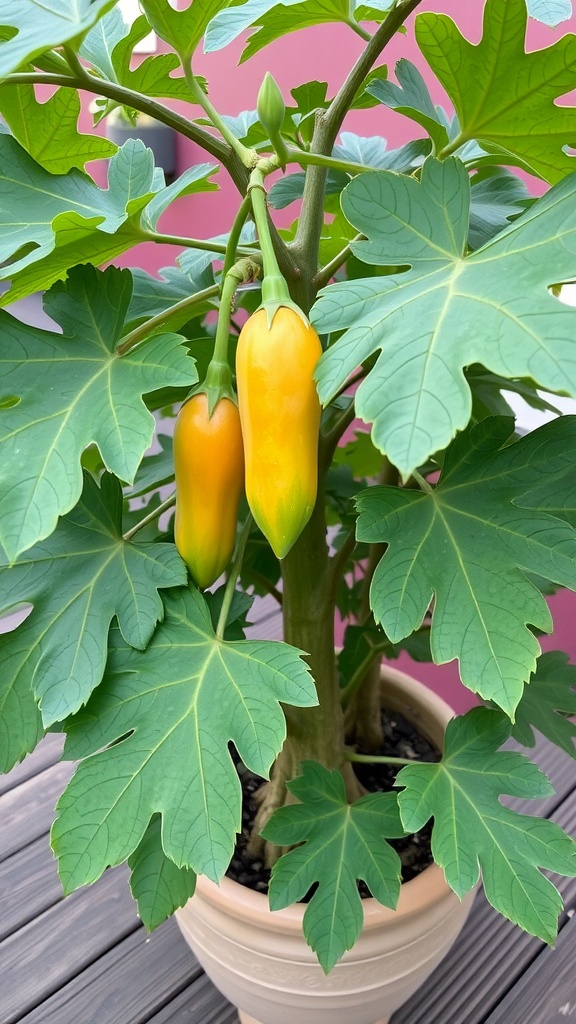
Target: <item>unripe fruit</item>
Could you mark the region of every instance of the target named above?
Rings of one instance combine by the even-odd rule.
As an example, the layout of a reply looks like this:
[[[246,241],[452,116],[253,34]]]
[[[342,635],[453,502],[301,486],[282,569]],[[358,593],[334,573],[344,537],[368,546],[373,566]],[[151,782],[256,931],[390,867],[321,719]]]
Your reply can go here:
[[[222,574],[231,559],[235,545],[239,502],[243,492],[244,474],[244,459],[241,429],[238,408],[228,397],[220,399],[209,418],[207,394],[197,393],[182,406],[176,420],[174,435],[174,460],[176,489],[175,540],[178,551],[187,564],[194,581],[202,590],[208,587]]]
[[[246,495],[254,518],[279,558],[285,557],[310,518],[316,500],[318,440],[321,409],[313,377],[314,370],[322,352],[318,334],[292,309],[280,305],[269,328],[267,313],[262,309],[251,316],[242,329],[237,347],[236,364],[238,397],[246,464]]]

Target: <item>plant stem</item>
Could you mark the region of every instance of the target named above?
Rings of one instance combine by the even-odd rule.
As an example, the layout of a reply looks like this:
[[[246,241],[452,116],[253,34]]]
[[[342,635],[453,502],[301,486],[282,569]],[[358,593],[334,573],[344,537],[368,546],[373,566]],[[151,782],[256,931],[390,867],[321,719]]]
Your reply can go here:
[[[345,23],[358,35],[365,41],[369,41],[372,37],[370,33],[366,30],[352,17],[348,18]]]
[[[414,479],[418,484],[422,491],[430,495],[434,494],[434,489],[426,480],[417,470],[413,470],[412,475]]]
[[[361,173],[377,171],[382,171],[382,167],[376,167],[369,165],[359,164],[353,161],[344,160],[310,151],[301,150],[293,147],[289,147],[287,152],[288,162],[297,163],[304,167],[309,166],[318,166],[336,170],[352,175],[357,175]]]
[[[243,526],[238,539],[235,556],[231,566],[216,629],[216,637],[221,640],[223,639],[229,613],[241,568],[246,545],[253,523],[252,516],[249,514]]]
[[[259,169],[254,169],[250,175],[249,194],[261,248],[263,261],[264,277],[282,277],[270,233],[266,193],[263,174]]]
[[[236,153],[244,166],[249,169],[253,167],[258,159],[257,153],[242,144],[236,137],[227,125],[200,86],[195,77],[190,62],[181,58],[186,82],[195,103],[201,107],[232,150]]]
[[[225,243],[214,242],[207,240],[196,239],[183,236],[170,235],[146,229],[141,229],[140,236],[142,242],[148,241],[160,244],[169,244],[211,252],[223,255],[226,253],[227,247]],[[253,255],[253,250],[246,247],[239,250],[241,255],[249,256]]]
[[[423,0],[403,0],[392,8],[358,59],[327,109],[317,112],[314,132],[310,149],[312,153],[329,156],[345,116],[349,109],[358,90],[377,59],[411,12],[415,10]],[[301,216],[296,237],[291,248],[304,279],[310,282],[306,305],[309,310],[315,297],[314,280],[318,267],[318,252],[324,217],[324,199],[326,175],[326,168],[310,165],[307,170]]]
[[[350,751],[345,751],[344,755],[344,759],[349,762],[360,763],[388,764],[401,766],[410,765],[416,763],[414,760],[390,756],[378,755],[365,755]]]
[[[174,505],[176,501],[176,494],[175,492],[149,513],[133,527],[123,534],[123,540],[127,542],[141,530]]]
[[[116,354],[121,357],[126,355],[142,342],[148,339],[151,334],[181,312],[190,309],[204,301],[217,296],[219,292],[219,286],[215,284],[181,300],[148,320],[127,334],[116,348]]]
[[[17,73],[6,76],[0,84],[0,88],[5,84],[45,84],[60,87],[86,90],[147,114],[165,124],[197,144],[223,164],[227,169],[241,193],[245,194],[248,178],[248,171],[227,144],[199,126],[192,123],[185,117],[173,111],[168,107],[138,92],[95,76],[83,67],[81,74],[69,75],[38,72]]]
[[[338,254],[316,274],[313,280],[314,287],[319,290],[329,283],[335,273],[346,261],[351,252],[350,242]],[[360,233],[351,241],[357,241],[365,237]]]
[[[232,225],[225,248],[225,258],[222,273],[222,279],[223,281],[231,269],[236,259],[237,251],[244,255],[251,255],[253,250],[239,248],[239,242],[243,226],[251,209],[251,198],[248,193],[243,199]]]
[[[351,702],[365,678],[376,658],[377,658],[386,651],[386,643],[380,645],[376,644],[371,649],[369,653],[357,667],[354,673],[346,686],[341,692],[341,701],[343,709],[349,708]]]

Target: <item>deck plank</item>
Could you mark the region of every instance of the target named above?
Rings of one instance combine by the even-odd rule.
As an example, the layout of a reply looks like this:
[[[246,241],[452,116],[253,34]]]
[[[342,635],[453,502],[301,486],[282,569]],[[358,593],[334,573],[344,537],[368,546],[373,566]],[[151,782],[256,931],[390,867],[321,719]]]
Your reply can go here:
[[[59,760],[63,745],[63,736],[59,734],[48,734],[40,742],[34,751],[8,773],[0,776],[0,795],[12,789],[48,768]]]
[[[54,815],[54,806],[75,768],[72,762],[59,762],[5,793],[0,798],[0,861],[10,856],[49,831]]]
[[[0,962],[2,966],[2,983],[1,990],[2,1024],[14,1024],[25,1012],[42,1003],[54,992],[60,989],[73,977],[132,932],[142,929],[127,887],[127,869],[121,868],[106,872],[96,887],[75,892],[69,898],[46,911],[0,943]]]
[[[576,982],[574,965],[576,960],[576,916],[572,918],[559,935],[555,948],[545,948],[538,957],[529,973],[522,976],[498,1007],[486,1020],[486,1024],[565,1024],[576,1019]]]
[[[84,971],[25,1016],[18,1019],[20,1024],[145,1024],[201,975],[201,969],[182,937],[174,920],[169,920],[149,936],[140,928],[92,964]],[[195,1024],[205,1024],[201,1017],[195,1017]]]
[[[422,1024],[422,1005],[426,1006],[426,1024],[480,1024],[505,996],[509,989],[529,968],[545,947],[540,940],[529,935],[505,919],[488,904],[483,893],[479,893],[465,927],[450,952],[423,986],[391,1019],[391,1024]],[[572,790],[551,817],[572,834],[576,833],[576,799]],[[565,926],[571,912],[576,906],[576,879],[553,875],[552,879],[562,894],[566,907],[561,919],[561,926]],[[530,805],[526,800],[524,809]]]
[[[47,835],[43,835],[31,844],[9,858],[0,863],[0,906],[2,910],[0,917],[0,941],[21,928],[54,905],[62,899],[62,888],[57,872],[57,864],[49,847]]]
[[[238,1024],[238,1017],[236,1009],[216,990],[206,975],[202,975],[193,985],[189,986],[157,1014],[150,1018],[147,1024]]]

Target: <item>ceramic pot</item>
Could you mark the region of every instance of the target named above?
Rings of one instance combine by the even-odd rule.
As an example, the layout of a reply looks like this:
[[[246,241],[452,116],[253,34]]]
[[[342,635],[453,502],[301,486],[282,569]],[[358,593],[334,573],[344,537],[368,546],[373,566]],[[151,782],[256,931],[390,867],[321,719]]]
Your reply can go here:
[[[441,868],[434,864],[403,886],[396,911],[381,906],[375,899],[363,899],[364,927],[357,943],[326,976],[302,935],[303,904],[298,904],[281,911],[270,912],[267,897],[226,878],[218,886],[201,876],[194,897],[175,915],[181,930],[213,984],[239,1009],[241,1024],[386,1024],[392,1014],[422,984],[449,949],[462,928],[472,904],[474,892],[461,902],[446,884]],[[445,727],[454,713],[446,703],[422,685],[397,670],[386,668],[384,679],[386,707],[402,712],[425,735],[441,748]]]

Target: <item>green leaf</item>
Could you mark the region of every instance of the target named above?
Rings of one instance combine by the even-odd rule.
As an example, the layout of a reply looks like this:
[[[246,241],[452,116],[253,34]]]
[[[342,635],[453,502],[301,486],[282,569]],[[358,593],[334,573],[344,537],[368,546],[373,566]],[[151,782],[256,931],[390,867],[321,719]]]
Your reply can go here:
[[[379,136],[369,137],[363,137],[347,132],[340,132],[340,143],[334,146],[333,155],[339,159],[348,160],[374,167],[379,167],[401,173],[411,172],[417,167],[421,165],[423,157],[429,153],[430,147],[429,140],[415,140],[397,149],[390,150],[386,149],[386,141]]]
[[[126,544],[121,535],[121,491],[118,482],[105,474],[101,488],[85,473],[82,498],[74,510],[61,519],[52,537],[31,549],[12,566],[0,565],[0,614],[26,602],[33,605],[33,611],[15,631],[0,635],[0,646],[3,668],[1,691],[3,741],[0,745],[4,772],[34,747],[41,730],[36,699],[40,705],[44,727],[48,727],[82,707],[101,680],[106,662],[108,629],[115,615],[126,642],[141,649],[147,645],[158,621],[163,617],[163,606],[157,590],[186,584],[186,570],[173,544]]]
[[[345,0],[285,0],[279,5],[276,0],[250,0],[240,5],[229,7],[213,18],[206,33],[204,48],[206,52],[213,52],[223,48],[249,27],[257,27],[257,31],[251,35],[242,53],[241,62],[245,61],[273,41],[295,31],[316,25],[339,22],[347,24],[350,19],[349,3]]]
[[[560,23],[569,19],[572,15],[572,4],[571,0],[526,0],[528,12],[529,16],[550,26],[554,27]]]
[[[11,136],[0,134],[0,189],[1,211],[0,260],[9,262],[0,271],[0,279],[16,279],[12,290],[1,298],[3,304],[48,286],[74,264],[92,259],[101,263],[136,243],[138,236],[132,220],[162,186],[154,174],[152,154],[139,141],[129,140],[109,162],[108,189],[101,189],[87,176],[75,169],[64,175],[51,175],[31,159]],[[24,223],[21,212],[24,208],[27,212]]]
[[[269,205],[274,209],[283,209],[303,196],[305,179],[305,172],[297,172],[286,175],[274,182],[268,194]],[[325,195],[339,195],[350,179],[348,175],[338,171],[329,171],[327,177]]]
[[[485,893],[490,903],[503,915],[529,932],[550,943],[554,941],[562,899],[553,884],[539,872],[538,867],[571,876],[576,875],[576,844],[554,822],[517,813],[503,806],[498,798],[503,794],[524,799],[548,796],[554,791],[538,767],[518,753],[497,750],[509,733],[509,725],[498,712],[480,708],[452,720],[447,727],[444,756],[438,764],[423,763],[407,766],[400,771],[395,784],[405,787],[398,797],[402,821],[407,831],[417,831],[433,816],[432,850],[435,861],[443,867],[448,884],[461,897],[473,887],[481,869]]]
[[[396,63],[395,69],[398,85],[386,80],[376,80],[369,83],[366,91],[380,102],[392,109],[409,117],[420,125],[430,136],[437,152],[447,146],[449,140],[446,125],[438,108],[433,103],[426,82],[416,67],[404,57]]]
[[[520,178],[502,169],[497,173],[486,176],[478,175],[471,179],[471,192],[470,219],[468,243],[474,250],[485,244],[508,225],[511,218],[519,216],[526,208],[530,199],[525,183]]]
[[[156,277],[139,268],[132,268],[133,290],[126,321],[131,324],[154,316],[193,294],[214,284],[214,276],[209,266],[198,276],[194,278],[181,272],[177,267],[169,266],[160,269]],[[216,299],[194,306],[194,311],[197,316],[203,316],[216,305]],[[179,325],[190,319],[191,309],[178,315]]]
[[[503,447],[510,436],[513,422],[503,417],[484,420],[460,436],[447,451],[441,481],[431,493],[381,486],[363,491],[356,501],[361,514],[357,529],[358,540],[389,544],[376,570],[371,587],[371,602],[376,619],[395,643],[418,628],[435,594],[431,644],[434,661],[440,665],[458,657],[461,679],[467,687],[494,702],[512,717],[521,697],[524,683],[535,669],[539,646],[527,623],[549,633],[552,623],[545,600],[525,575],[526,570],[576,590],[576,530],[549,514],[534,510],[528,489],[536,478],[553,493],[556,483],[568,470],[576,475],[576,416],[550,422],[514,444]]]
[[[187,868],[179,868],[163,851],[161,840],[161,818],[157,814],[152,819],[143,837],[135,851],[127,860],[131,869],[130,886],[132,895],[137,902],[139,915],[146,929],[152,931],[181,907],[195,894],[196,874]]]
[[[171,184],[156,194],[148,204],[142,215],[142,224],[155,231],[160,217],[174,200],[183,196],[205,192],[218,190],[218,184],[209,180],[219,169],[218,165],[204,163],[190,167],[186,170]]]
[[[174,480],[173,440],[172,435],[157,433],[156,439],[162,451],[144,457],[136,474],[134,485],[129,489],[128,497],[132,498],[147,495]]]
[[[188,248],[178,256],[178,262],[182,270],[187,274],[195,278],[206,270],[214,260],[223,260],[222,253],[211,253],[206,250]],[[255,241],[256,236],[253,222],[250,221],[243,226],[240,236],[239,242],[244,245]],[[228,233],[206,240],[215,242],[219,245],[225,244],[228,240]]]
[[[73,167],[83,169],[86,162],[112,156],[118,148],[106,139],[78,132],[77,125],[80,109],[80,99],[78,93],[71,89],[59,89],[45,102],[37,102],[33,85],[10,85],[4,82],[0,89],[0,111],[12,134],[35,161],[52,174],[65,174]]]
[[[372,894],[382,905],[395,909],[400,891],[401,859],[384,839],[404,836],[398,813],[396,793],[370,793],[350,805],[347,801],[343,779],[339,771],[329,771],[311,760],[301,764],[302,775],[288,784],[289,790],[301,803],[286,806],[273,814],[262,834],[265,839],[281,846],[298,846],[282,856],[274,865],[269,890],[271,910],[282,909],[304,898],[314,884],[319,883],[306,908],[303,924],[306,941],[316,953],[323,969],[327,974],[344,953],[355,944],[363,924],[362,901],[357,888],[357,880],[365,881]]]
[[[25,325],[3,310],[0,314],[3,341],[0,356],[0,393],[18,396],[18,404],[0,410],[0,457],[2,485],[0,489],[0,544],[10,561],[55,530],[57,517],[69,511],[78,501],[82,487],[80,453],[92,442],[96,442],[106,467],[123,481],[131,482],[154,433],[154,420],[142,401],[142,395],[161,386],[189,385],[197,379],[193,365],[182,346],[183,338],[174,334],[160,334],[122,359],[115,354],[115,345],[120,339],[131,294],[131,274],[111,267],[102,273],[90,267],[73,268],[65,284],[56,283],[44,300],[46,312],[64,329],[61,335]]]
[[[559,651],[544,653],[538,660],[537,670],[526,687],[517,709],[515,722],[512,732],[513,737],[524,746],[534,747],[536,742],[534,731],[536,729],[571,756],[576,759],[576,748],[574,742],[576,735],[576,725],[567,717],[576,715],[576,666],[568,664],[569,659],[567,655]]]
[[[192,55],[205,33],[207,25],[219,12],[228,7],[230,0],[192,0],[184,10],[174,10],[167,0],[141,0],[141,5],[153,30],[186,60]]]
[[[204,164],[188,170],[173,186],[163,187],[164,179],[162,172],[154,168],[152,152],[139,140],[128,140],[110,161],[108,176],[109,189],[103,191],[91,182],[86,204],[82,207],[80,200],[85,193],[82,183],[72,177],[76,172],[55,179],[51,174],[46,182],[39,181],[38,172],[46,174],[34,164],[34,184],[28,187],[13,184],[5,190],[10,198],[22,202],[29,198],[35,215],[30,223],[17,223],[17,212],[6,205],[7,232],[4,251],[14,252],[15,258],[0,271],[0,277],[10,278],[13,287],[0,298],[0,303],[7,304],[63,279],[70,267],[78,263],[102,264],[131,248],[142,239],[142,228],[147,229],[177,196],[189,192],[210,191],[215,187],[209,180],[213,165]],[[52,189],[50,202],[43,204],[42,189]],[[152,202],[151,218],[147,217],[146,208]],[[58,208],[68,208],[71,212],[57,212]],[[13,249],[19,240],[24,248]],[[35,248],[31,240],[41,240]],[[91,217],[89,203],[95,211]]]
[[[125,23],[119,8],[115,6],[109,11],[92,27],[83,40],[79,50],[79,56],[96,70],[100,76],[109,81],[117,81],[116,70],[114,64],[113,53],[116,45],[130,35],[130,26]]]
[[[354,434],[354,439],[337,448],[333,459],[336,465],[344,464],[350,467],[355,478],[375,478],[382,468],[382,455],[374,445],[368,432],[358,429]]]
[[[0,76],[4,77],[35,57],[54,47],[82,37],[104,14],[114,6],[117,0],[17,0],[0,0],[0,26],[17,30],[13,38],[0,42]]]
[[[479,45],[473,45],[461,35],[453,21],[446,16],[429,12],[419,15],[416,21],[416,39],[426,59],[453,102],[459,119],[462,142],[475,138],[484,148],[496,149],[503,161],[510,155],[533,173],[554,184],[576,168],[574,161],[563,149],[576,139],[576,108],[555,103],[557,99],[573,89],[576,69],[576,37],[571,34],[565,35],[549,47],[526,54],[524,50],[527,17],[526,0],[487,0],[484,12],[484,35]]]
[[[223,642],[215,637],[206,604],[197,590],[172,591],[165,601],[166,613],[145,652],[138,651],[124,643],[117,630],[111,630],[111,652],[103,681],[84,710],[66,723],[68,738],[65,755],[84,758],[59,802],[51,837],[65,891],[96,880],[107,866],[121,862],[137,848],[154,813],[162,814],[162,844],[166,855],[178,865],[218,880],[227,868],[241,823],[241,788],[228,747],[232,741],[245,765],[265,778],[286,737],[286,725],[280,703],[306,707],[316,705],[315,687],[299,651],[280,642],[262,641]]]
[[[339,283],[324,289],[311,314],[320,334],[350,328],[322,357],[316,370],[320,397],[326,405],[358,366],[379,350],[381,354],[355,395],[358,417],[373,425],[372,440],[406,476],[449,443],[454,434],[470,421],[471,395],[462,368],[475,362],[504,377],[528,377],[551,392],[576,393],[576,367],[572,358],[576,313],[549,294],[549,285],[572,278],[574,266],[571,248],[576,238],[576,175],[557,185],[502,233],[471,255],[465,256],[469,219],[470,183],[462,163],[453,157],[441,163],[429,157],[423,166],[421,182],[384,171],[360,174],[343,191],[341,202],[346,219],[369,240],[351,244],[353,254],[369,265],[410,268],[406,272]]]

